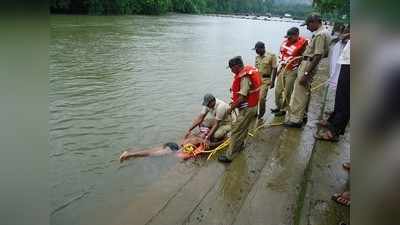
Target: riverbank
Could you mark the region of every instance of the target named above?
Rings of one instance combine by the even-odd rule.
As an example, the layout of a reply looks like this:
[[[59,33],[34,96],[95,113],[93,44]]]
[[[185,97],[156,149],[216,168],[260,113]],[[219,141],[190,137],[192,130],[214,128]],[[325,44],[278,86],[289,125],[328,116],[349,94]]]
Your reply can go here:
[[[340,165],[349,159],[349,134],[337,144],[325,143],[314,140],[313,135],[317,129],[315,122],[321,118],[321,107],[330,108],[333,104],[333,98],[329,97],[324,101],[325,88],[320,88],[312,93],[309,111],[309,123],[301,130],[280,127],[267,128],[260,131],[254,138],[250,138],[243,153],[239,154],[230,165],[224,165],[215,160],[207,161],[203,159],[179,163],[137,198],[133,199],[131,204],[120,215],[116,215],[115,225],[132,224],[267,224],[322,225],[320,224],[336,225],[341,221],[349,222],[349,209],[338,205],[329,199],[332,194],[344,190],[349,176],[342,170]],[[325,60],[321,66],[314,85],[317,85],[328,77],[328,67]],[[266,121],[271,122],[279,122],[283,119],[275,119],[268,113]],[[270,96],[268,106],[272,105],[273,96]],[[194,163],[197,167],[187,166]]]
[[[245,19],[252,20],[272,21],[283,22],[298,23],[302,23],[304,19],[300,18],[284,17],[270,16],[272,15],[266,16],[250,14],[203,14],[206,16],[222,17],[229,18]]]

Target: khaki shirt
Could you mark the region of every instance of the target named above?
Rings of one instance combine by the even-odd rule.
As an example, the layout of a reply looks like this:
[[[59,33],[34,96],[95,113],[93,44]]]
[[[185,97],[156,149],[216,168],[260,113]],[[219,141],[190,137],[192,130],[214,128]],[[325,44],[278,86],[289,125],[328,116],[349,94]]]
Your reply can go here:
[[[327,31],[324,27],[325,26],[321,26],[316,32],[315,30],[313,37],[310,42],[303,54],[303,56],[307,56],[312,57],[315,55],[322,55],[322,57],[327,57],[329,52],[329,49],[330,37]]]
[[[240,84],[240,91],[238,92],[239,94],[244,96],[248,96],[251,86],[251,82],[249,77],[245,76],[243,77],[242,78]]]
[[[275,54],[269,53],[267,52],[262,56],[257,55],[255,61],[255,66],[259,71],[261,76],[264,77],[270,77],[273,69],[277,67],[277,58]]]
[[[221,100],[217,98],[216,97],[216,102],[214,108],[210,108],[206,106],[203,106],[201,113],[202,115],[207,114],[208,118],[216,119],[216,120],[228,123],[229,121],[230,123],[232,119],[230,114],[227,113],[228,109],[230,108],[229,104],[228,104]]]

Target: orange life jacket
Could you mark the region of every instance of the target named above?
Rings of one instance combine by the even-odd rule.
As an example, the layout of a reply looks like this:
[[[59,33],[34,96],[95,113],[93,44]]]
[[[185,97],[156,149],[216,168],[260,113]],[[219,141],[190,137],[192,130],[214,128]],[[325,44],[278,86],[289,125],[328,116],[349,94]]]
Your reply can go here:
[[[289,44],[287,39],[281,44],[280,51],[280,63],[282,64],[286,64],[292,59],[298,56],[301,56],[304,51],[306,46],[307,46],[308,42],[304,37],[299,37],[299,39],[294,43]],[[301,60],[299,59],[300,60],[295,60],[288,65],[287,68],[291,70],[293,70],[297,68],[300,64]]]
[[[238,93],[240,90],[240,86],[241,80],[244,76],[248,76],[251,82],[251,89],[247,97],[247,102],[243,103],[238,107],[240,108],[251,107],[257,106],[259,100],[260,92],[260,88],[262,83],[261,76],[257,69],[254,67],[250,65],[245,65],[241,71],[237,74],[235,74],[231,89],[232,96],[232,100],[235,104],[239,99],[239,95]]]

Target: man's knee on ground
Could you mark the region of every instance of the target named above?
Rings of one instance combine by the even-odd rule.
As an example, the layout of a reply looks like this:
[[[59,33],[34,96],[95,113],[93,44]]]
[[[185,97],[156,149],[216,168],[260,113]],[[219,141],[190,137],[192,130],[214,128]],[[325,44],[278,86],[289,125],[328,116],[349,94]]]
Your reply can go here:
[[[221,126],[215,131],[215,132],[213,136],[214,139],[218,140],[222,139],[226,137],[228,132],[231,130],[231,126],[225,125]]]

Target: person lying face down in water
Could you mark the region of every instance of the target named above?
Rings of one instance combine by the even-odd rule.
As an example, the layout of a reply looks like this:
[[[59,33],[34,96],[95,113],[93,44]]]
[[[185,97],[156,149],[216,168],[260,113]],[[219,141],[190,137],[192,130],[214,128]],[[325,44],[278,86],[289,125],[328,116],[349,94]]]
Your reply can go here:
[[[173,142],[169,142],[164,144],[161,146],[151,148],[139,151],[135,151],[137,150],[131,148],[124,151],[122,153],[119,158],[121,163],[131,158],[141,157],[154,156],[160,156],[175,153],[178,157],[181,152],[183,148],[183,146],[189,145],[198,146],[202,144],[206,146],[211,146],[211,147],[219,145],[222,142],[213,142],[213,143],[205,141],[203,138],[196,135],[191,134],[183,139],[179,144]]]

